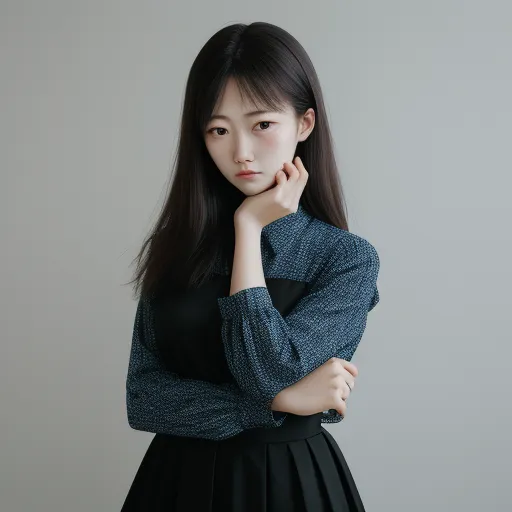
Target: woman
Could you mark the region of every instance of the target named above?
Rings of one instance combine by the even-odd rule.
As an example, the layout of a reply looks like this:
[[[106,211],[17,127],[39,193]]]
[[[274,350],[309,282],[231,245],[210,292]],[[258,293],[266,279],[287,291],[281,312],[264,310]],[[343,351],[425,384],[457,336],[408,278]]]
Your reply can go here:
[[[128,422],[133,429],[155,433],[125,500],[122,511],[246,512],[251,511],[361,511],[365,509],[339,446],[322,424],[342,421],[358,370],[350,361],[365,329],[367,313],[380,301],[376,283],[379,267],[378,253],[368,241],[349,232],[324,104],[315,69],[303,48],[286,30],[261,21],[248,25],[236,24],[222,29],[205,44],[192,65],[186,88],[176,169],[169,195],[154,229],[138,255],[137,289],[141,292],[136,313],[126,385]]]

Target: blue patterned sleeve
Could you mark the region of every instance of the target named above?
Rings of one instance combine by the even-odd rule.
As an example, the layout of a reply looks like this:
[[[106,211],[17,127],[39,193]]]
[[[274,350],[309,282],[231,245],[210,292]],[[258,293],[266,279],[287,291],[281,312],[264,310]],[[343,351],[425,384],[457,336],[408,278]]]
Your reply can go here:
[[[181,378],[176,374],[164,368],[155,345],[151,302],[146,298],[141,298],[138,303],[135,317],[129,363],[126,381],[126,402],[128,422],[131,428],[142,431],[219,440],[230,437],[248,428],[257,427],[276,427],[281,425],[286,415],[277,411],[272,411],[267,403],[248,396],[234,383],[215,384],[207,381]]]
[[[300,299],[292,311],[284,319],[273,305],[267,287],[254,287],[241,290],[232,295],[218,298],[218,303],[222,318],[222,338],[229,367],[241,389],[256,399],[270,403],[279,392],[297,382],[332,357],[337,357],[350,361],[361,339],[366,326],[367,314],[379,302],[379,294],[376,283],[380,266],[378,254],[373,246],[363,238],[355,238],[348,244],[336,244],[335,249],[312,281],[307,294]],[[324,411],[326,423],[339,421],[343,418],[336,410]]]

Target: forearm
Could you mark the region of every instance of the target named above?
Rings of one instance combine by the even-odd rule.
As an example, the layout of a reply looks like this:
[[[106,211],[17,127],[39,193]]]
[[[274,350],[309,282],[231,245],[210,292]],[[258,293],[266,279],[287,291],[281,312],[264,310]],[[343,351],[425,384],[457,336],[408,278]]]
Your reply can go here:
[[[139,300],[135,317],[126,384],[126,402],[128,421],[132,428],[149,432],[214,439],[222,439],[230,437],[247,428],[280,426],[284,416],[275,413],[271,410],[269,401],[256,400],[242,391],[235,383],[216,384],[208,381],[182,378],[177,374],[166,369],[154,344],[155,339],[153,313],[151,301],[144,297]]]
[[[261,250],[261,227],[254,224],[244,223],[235,218],[235,248],[231,281],[230,296],[241,290],[248,288],[262,286],[266,287],[262,263]],[[271,404],[271,410],[284,414],[286,411],[283,399],[285,394],[283,389],[274,399]]]
[[[316,275],[302,274],[301,278],[308,281],[308,292],[298,300],[294,308],[285,315],[276,309],[266,286],[257,286],[241,289],[231,296],[217,298],[222,320],[222,338],[227,361],[231,372],[242,390],[256,399],[273,400],[280,391],[294,384],[323,364],[332,356],[350,361],[361,339],[366,326],[368,312],[375,303],[376,284],[379,262],[375,249],[363,239],[357,239],[357,246],[349,246],[352,252],[343,251],[344,247],[336,241],[332,242],[334,248],[329,256],[324,254],[325,261]],[[284,274],[294,278],[295,274]]]
[[[254,287],[266,287],[262,263],[261,248],[261,234],[262,228],[255,223],[245,222],[240,219],[235,219],[235,246],[231,282],[230,295],[233,295],[241,290]]]
[[[257,427],[265,427],[270,428],[278,426],[283,415],[278,413],[279,407],[269,410],[268,405],[261,401],[257,401],[241,392],[236,385],[230,383],[216,384],[204,381],[179,378],[173,374],[157,371],[143,375],[130,374],[126,387],[126,402],[128,422],[133,429],[149,432],[219,440],[233,436],[245,429]]]

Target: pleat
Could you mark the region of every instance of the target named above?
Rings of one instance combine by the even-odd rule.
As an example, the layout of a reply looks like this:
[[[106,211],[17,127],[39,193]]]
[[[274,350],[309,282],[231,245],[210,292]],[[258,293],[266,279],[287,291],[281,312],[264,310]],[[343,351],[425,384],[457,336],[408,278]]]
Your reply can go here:
[[[182,446],[181,448],[184,453],[188,453],[188,456],[182,457],[180,467],[180,474],[174,485],[177,487],[176,498],[173,506],[167,508],[167,511],[186,512],[193,510],[208,512],[212,512],[212,500],[214,485],[214,479],[216,472],[216,458],[218,443],[200,439],[193,440],[184,442],[190,446]]]
[[[122,512],[335,512],[364,512],[364,508],[356,486],[341,450],[330,433],[325,429],[301,437],[301,432],[293,429],[290,422],[288,432],[277,430],[259,431],[246,436],[218,442],[209,440],[156,436],[147,450],[125,501]]]
[[[326,487],[324,482],[321,477],[321,473],[309,443],[310,438],[303,440],[288,443],[288,447],[292,458],[294,467],[300,484],[300,495],[303,501],[304,510],[309,511],[322,511],[327,510],[325,506],[326,504],[325,497]],[[317,434],[314,438],[322,435]]]
[[[138,512],[144,510],[151,510],[157,512],[168,510],[168,504],[174,502],[177,490],[173,483],[176,479],[179,463],[176,459],[178,454],[171,445],[164,442],[162,438],[155,436],[151,442],[143,458],[125,499],[121,512]]]
[[[244,461],[246,480],[249,484],[247,492],[247,503],[255,510],[266,510],[267,506],[267,483],[266,479],[267,471],[267,444],[257,444],[254,449],[249,451]],[[248,510],[247,505],[245,510]]]
[[[355,512],[365,512],[364,506],[351,472],[344,456],[339,446],[331,434],[324,428],[324,438],[331,453],[332,458],[335,462],[344,488],[344,495],[349,505],[348,510]]]
[[[340,472],[334,456],[326,440],[324,433],[310,438],[305,441],[310,451],[314,464],[317,469],[320,481],[323,483],[324,495],[326,502],[324,510],[334,512],[352,512],[347,499],[345,489],[343,483],[343,476]]]
[[[267,444],[267,455],[268,459],[267,472],[268,504],[267,512],[281,512],[285,510],[296,512],[306,512],[302,495],[302,488],[294,461],[289,448],[290,442],[278,442]]]
[[[267,467],[267,447],[265,443],[257,443],[252,447],[241,450],[235,446],[223,445],[218,447],[214,475],[214,479],[212,507],[212,512],[222,512],[231,511],[235,512],[258,511],[267,511],[267,485],[266,481]]]

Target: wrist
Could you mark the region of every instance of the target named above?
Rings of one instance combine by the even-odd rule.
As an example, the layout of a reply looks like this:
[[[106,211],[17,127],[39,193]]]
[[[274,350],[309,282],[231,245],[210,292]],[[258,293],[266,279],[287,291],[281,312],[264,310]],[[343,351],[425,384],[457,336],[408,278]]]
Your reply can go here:
[[[234,221],[235,230],[240,230],[253,232],[257,234],[262,232],[262,225],[255,219],[241,214],[236,216],[235,214]]]
[[[286,412],[286,399],[287,395],[286,388],[282,390],[274,397],[274,398],[271,405],[271,410],[275,411],[279,411]]]

